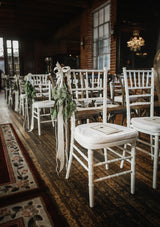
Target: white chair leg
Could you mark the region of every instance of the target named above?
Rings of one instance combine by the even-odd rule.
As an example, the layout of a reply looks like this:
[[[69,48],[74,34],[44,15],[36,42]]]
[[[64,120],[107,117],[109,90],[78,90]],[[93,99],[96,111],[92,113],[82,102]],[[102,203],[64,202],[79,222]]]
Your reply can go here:
[[[151,149],[151,154],[154,155],[154,150],[153,145],[154,141],[153,143],[153,137],[154,136],[150,135],[150,139]],[[152,161],[153,160],[153,156],[151,156]]]
[[[22,99],[22,104],[21,102],[22,108],[22,115],[24,116],[25,111],[24,108],[24,99]]]
[[[130,146],[132,146],[131,149],[131,153],[132,157],[131,162],[131,172],[132,170],[131,175],[131,194],[135,194],[135,171],[136,159],[135,155],[136,157],[135,149],[136,151],[135,145],[136,144],[132,145]]]
[[[38,117],[37,121],[38,119],[38,135],[40,136],[41,135],[41,131],[40,120],[40,110],[39,107],[37,111],[38,115],[37,117]]]
[[[125,144],[124,147],[122,156],[125,157],[126,152],[127,144]],[[122,160],[120,166],[120,168],[123,168],[124,162],[124,160]]]
[[[104,148],[104,158],[106,163],[108,159],[107,156],[107,150],[108,149]],[[105,165],[106,169],[107,171],[108,169],[108,164]]]
[[[29,130],[30,124],[29,110],[28,102],[27,97],[24,101],[25,114],[24,112],[25,116],[26,114],[27,126]],[[34,121],[33,124],[34,126]]]
[[[157,175],[158,163],[158,159],[159,145],[159,137],[157,136],[155,136],[155,146],[154,153],[153,168],[153,189],[156,189],[157,185]]]
[[[54,128],[54,122],[52,114],[52,108],[50,108],[50,112],[52,125]]]
[[[89,189],[89,206],[92,208],[94,205],[94,176],[93,161],[93,151],[89,149],[88,152],[88,173]]]
[[[20,96],[20,99],[19,110],[19,114],[21,114],[22,104],[22,100]],[[23,114],[23,111],[22,112]]]
[[[66,179],[70,178],[69,177],[71,165],[73,156],[73,144],[74,140],[73,133],[72,131],[71,138],[71,143],[70,148],[71,146],[70,150],[70,154],[68,164],[66,176]]]
[[[21,97],[19,100],[19,105],[18,112],[20,115],[21,111],[20,113],[21,107]]]
[[[51,113],[51,119],[52,125],[54,128],[55,125],[52,114]]]
[[[32,131],[34,127],[34,107],[32,105],[32,111],[31,122],[31,126],[30,131]]]
[[[18,112],[19,106],[19,95],[18,91],[15,91],[14,96],[15,94],[15,105],[14,109],[17,113]]]

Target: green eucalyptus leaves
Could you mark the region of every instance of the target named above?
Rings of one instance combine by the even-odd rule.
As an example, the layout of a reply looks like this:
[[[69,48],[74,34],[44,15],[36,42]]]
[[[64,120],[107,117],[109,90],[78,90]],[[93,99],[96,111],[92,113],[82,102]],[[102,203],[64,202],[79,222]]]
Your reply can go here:
[[[71,117],[72,113],[74,113],[76,110],[76,104],[74,100],[73,101],[72,96],[68,90],[68,89],[65,83],[62,88],[58,87],[55,87],[52,92],[52,95],[55,101],[55,102],[52,114],[53,115],[53,119],[56,119],[57,116],[59,111],[59,107],[62,106],[63,106],[63,112],[62,110],[63,118],[66,119],[67,119]]]
[[[27,95],[28,103],[30,106],[32,103],[33,98],[34,100],[35,94],[36,94],[35,89],[30,82],[31,81],[26,81],[24,87],[26,95]]]

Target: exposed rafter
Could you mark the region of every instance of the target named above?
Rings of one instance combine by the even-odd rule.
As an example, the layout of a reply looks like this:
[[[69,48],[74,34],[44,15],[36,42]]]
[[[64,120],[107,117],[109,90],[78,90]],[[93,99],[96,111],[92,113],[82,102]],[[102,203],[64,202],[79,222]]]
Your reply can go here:
[[[27,36],[32,38],[43,39],[47,39],[50,37],[59,36],[63,26],[63,28],[76,18],[82,11],[89,6],[91,0],[75,0],[77,1],[69,0],[34,0],[36,1],[30,0],[0,0],[0,30],[1,34],[8,36],[23,37],[23,38]],[[73,23],[78,26],[80,24]]]

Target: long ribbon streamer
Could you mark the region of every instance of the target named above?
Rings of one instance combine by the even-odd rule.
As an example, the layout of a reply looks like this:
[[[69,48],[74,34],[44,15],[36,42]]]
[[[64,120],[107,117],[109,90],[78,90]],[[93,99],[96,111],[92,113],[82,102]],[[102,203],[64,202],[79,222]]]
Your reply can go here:
[[[57,154],[56,158],[58,159],[60,163],[59,172],[61,172],[64,166],[64,129],[63,114],[62,115],[63,106],[60,106],[58,114],[58,119],[57,117],[58,125],[58,131],[57,140],[58,138],[57,144],[58,142],[57,149]]]
[[[57,165],[56,169],[58,174],[62,171],[65,163],[65,154],[66,156],[66,167],[67,169],[68,159],[68,149],[67,126],[67,122],[68,121],[64,122],[63,115],[62,110],[63,112],[63,106],[59,106],[59,110],[57,118],[57,137],[56,135],[57,142],[56,140],[57,147],[57,151],[56,155]],[[70,67],[65,67],[61,68],[60,64],[57,62],[56,66],[54,70],[58,72],[56,72],[57,81],[56,86],[60,88],[61,88],[64,86],[63,83],[63,73],[66,73],[69,69],[70,71]],[[65,132],[66,148],[64,145],[64,126],[65,128]]]

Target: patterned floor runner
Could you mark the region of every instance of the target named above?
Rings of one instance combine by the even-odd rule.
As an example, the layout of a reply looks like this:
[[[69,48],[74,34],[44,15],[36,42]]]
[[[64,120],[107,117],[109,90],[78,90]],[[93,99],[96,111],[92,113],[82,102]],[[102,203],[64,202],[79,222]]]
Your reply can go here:
[[[45,184],[41,179],[33,164],[31,159],[27,155],[24,148],[11,124],[0,125],[0,226],[8,227],[15,226],[39,226],[43,227],[56,226],[61,226],[60,218],[58,218],[58,214],[54,209],[54,207],[50,200],[49,196],[45,192]]]

